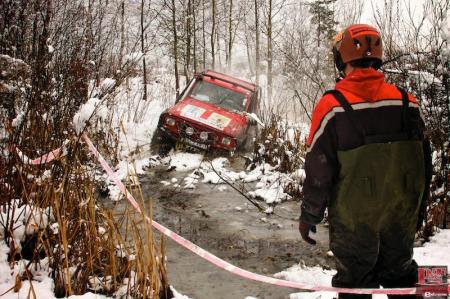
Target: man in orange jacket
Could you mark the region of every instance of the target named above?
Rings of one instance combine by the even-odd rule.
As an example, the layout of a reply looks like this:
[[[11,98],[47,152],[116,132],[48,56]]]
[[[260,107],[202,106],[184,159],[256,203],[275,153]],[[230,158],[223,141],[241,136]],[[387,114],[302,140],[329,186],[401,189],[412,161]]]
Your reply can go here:
[[[334,90],[327,92],[318,103],[313,113],[305,164],[306,176],[299,228],[302,238],[311,245],[316,243],[309,235],[310,231],[315,232],[315,225],[321,222],[327,207],[330,227],[330,247],[336,258],[337,273],[332,280],[333,286],[346,288],[413,287],[417,279],[417,265],[412,258],[414,237],[417,229],[422,223],[425,210],[425,202],[422,198],[427,192],[431,174],[430,144],[424,141],[424,125],[417,100],[405,91],[385,82],[383,73],[377,71],[382,63],[382,41],[379,32],[370,25],[351,25],[335,37],[333,51],[336,66],[342,78],[336,85]],[[340,294],[339,298],[365,298],[371,295],[360,295]]]

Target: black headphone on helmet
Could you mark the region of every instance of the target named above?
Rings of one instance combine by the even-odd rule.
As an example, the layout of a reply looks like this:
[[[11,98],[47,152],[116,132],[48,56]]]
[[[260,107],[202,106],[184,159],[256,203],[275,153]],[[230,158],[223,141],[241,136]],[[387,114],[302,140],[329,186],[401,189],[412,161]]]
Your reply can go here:
[[[333,54],[334,60],[335,65],[339,72],[343,72],[344,68],[345,70],[345,65],[346,65],[343,61],[340,53],[334,45],[332,50]]]

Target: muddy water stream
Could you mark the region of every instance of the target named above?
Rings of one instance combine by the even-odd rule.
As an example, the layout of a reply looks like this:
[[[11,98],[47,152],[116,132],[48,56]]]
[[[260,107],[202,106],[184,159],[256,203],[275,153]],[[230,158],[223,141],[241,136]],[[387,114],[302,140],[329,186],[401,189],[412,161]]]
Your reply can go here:
[[[311,246],[301,241],[297,228],[297,219],[299,212],[299,203],[294,201],[282,203],[275,208],[275,212],[281,216],[262,214],[241,195],[229,187],[224,191],[220,191],[217,185],[198,183],[193,191],[161,184],[161,180],[170,181],[175,178],[181,186],[184,179],[190,172],[167,171],[167,167],[159,166],[147,171],[146,175],[140,177],[144,197],[153,202],[153,218],[182,236],[230,263],[250,271],[270,276],[302,261],[307,265],[333,265],[333,261],[325,255],[328,249],[328,230],[324,227],[319,227],[315,238],[318,242],[318,246]],[[287,298],[294,290],[246,280],[214,266],[170,240],[166,240],[167,265],[169,282],[181,293],[195,299],[210,298],[243,298],[250,296],[260,298]]]

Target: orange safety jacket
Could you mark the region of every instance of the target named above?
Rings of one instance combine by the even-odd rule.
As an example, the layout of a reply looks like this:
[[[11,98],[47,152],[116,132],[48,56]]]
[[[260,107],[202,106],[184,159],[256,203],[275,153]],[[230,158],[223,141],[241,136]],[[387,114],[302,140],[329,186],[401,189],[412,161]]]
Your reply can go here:
[[[301,220],[311,224],[317,224],[323,219],[324,213],[332,195],[333,189],[336,185],[340,168],[336,152],[354,149],[364,145],[360,132],[355,131],[355,126],[333,94],[327,92],[318,102],[313,112],[305,164],[306,177],[303,188],[304,197],[301,208]],[[397,87],[385,82],[383,74],[373,68],[357,69],[336,84],[335,89],[343,95],[354,111],[354,119],[367,136],[394,136],[403,132],[404,117],[408,123],[410,140],[424,140],[424,122],[421,116],[418,101],[410,94],[405,95],[409,101],[406,113],[403,109],[402,93]],[[426,140],[424,146],[425,173],[426,181],[424,185],[428,186],[431,178],[431,152],[429,144]],[[419,219],[423,219],[427,200],[423,200]],[[389,142],[394,140],[381,141],[380,142]]]

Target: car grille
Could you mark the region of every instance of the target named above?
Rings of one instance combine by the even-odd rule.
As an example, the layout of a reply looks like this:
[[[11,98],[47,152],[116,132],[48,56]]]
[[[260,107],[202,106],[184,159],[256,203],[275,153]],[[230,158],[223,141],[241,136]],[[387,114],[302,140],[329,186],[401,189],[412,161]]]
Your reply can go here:
[[[208,134],[208,138],[207,142],[212,142],[214,138],[214,134],[210,131],[206,130],[203,128],[189,122],[183,121],[181,123],[178,128],[180,136],[186,137],[195,140],[202,142],[206,141],[201,140],[200,137],[200,133],[203,132],[207,132]],[[190,127],[194,129],[194,133],[191,135],[186,134],[186,130],[189,126]]]

